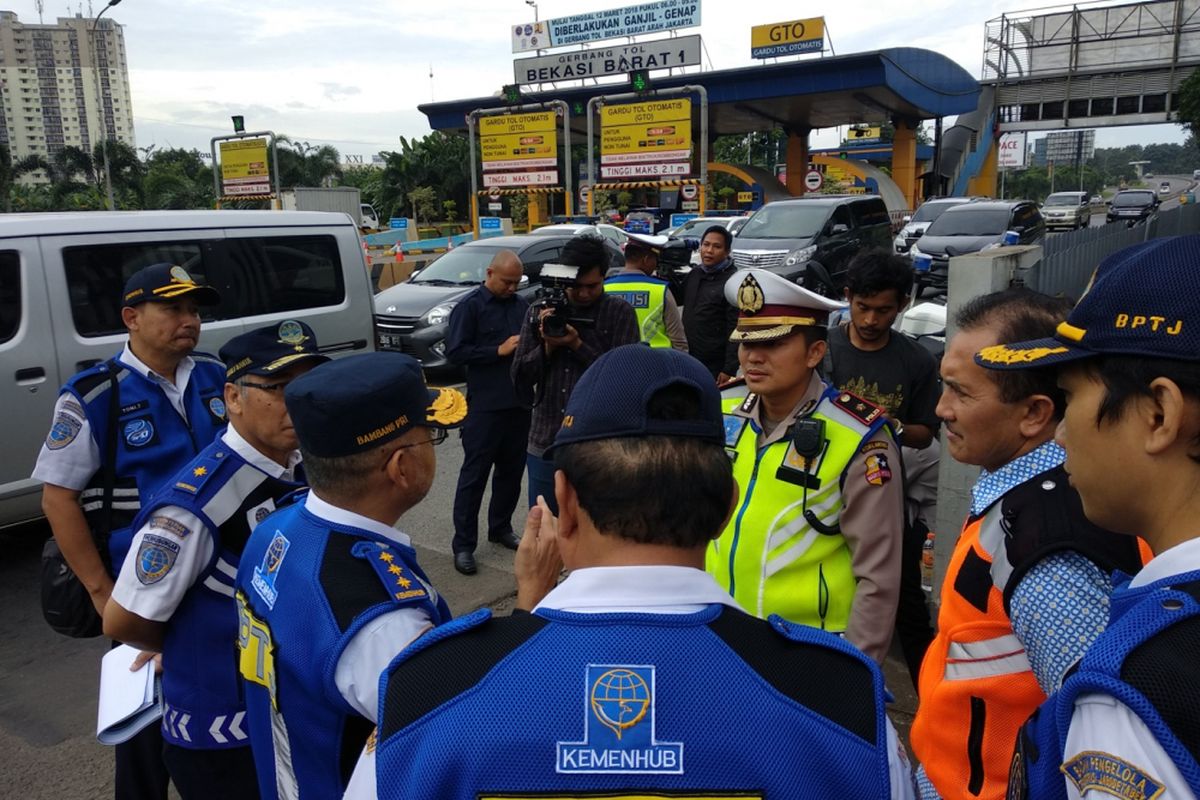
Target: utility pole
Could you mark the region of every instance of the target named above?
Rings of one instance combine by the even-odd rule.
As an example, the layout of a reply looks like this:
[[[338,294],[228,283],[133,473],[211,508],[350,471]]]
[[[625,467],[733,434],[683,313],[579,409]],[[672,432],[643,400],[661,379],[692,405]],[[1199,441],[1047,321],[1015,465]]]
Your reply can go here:
[[[96,30],[101,17],[110,8],[120,3],[122,0],[108,0],[107,4],[93,20],[90,30],[90,42],[94,67],[95,84],[100,122],[103,133],[101,145],[106,188],[107,208],[110,212],[115,210],[115,202],[111,178],[109,153],[108,152],[108,131],[105,119],[105,113],[100,77],[100,65],[97,57],[96,38]],[[108,63],[106,42],[105,70]]]

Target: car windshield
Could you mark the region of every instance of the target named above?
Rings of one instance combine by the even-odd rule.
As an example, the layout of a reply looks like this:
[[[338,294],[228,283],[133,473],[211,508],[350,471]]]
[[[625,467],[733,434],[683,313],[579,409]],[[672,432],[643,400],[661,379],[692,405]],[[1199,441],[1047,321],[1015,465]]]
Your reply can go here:
[[[472,245],[459,247],[444,254],[415,276],[410,282],[417,284],[452,285],[472,285],[481,283],[484,279],[486,268],[493,258],[502,248],[495,246]]]
[[[830,205],[799,202],[772,204],[762,208],[749,218],[739,234],[740,239],[791,239],[815,237],[821,230],[830,212]]]
[[[711,226],[720,226],[720,223],[710,218],[706,219],[696,219],[690,220],[685,223],[676,230],[673,235],[677,237],[691,236],[698,237]]]
[[[1153,195],[1149,192],[1125,192],[1116,194],[1112,202],[1113,206],[1131,207],[1148,205],[1153,202]]]
[[[1044,206],[1073,206],[1080,205],[1082,201],[1081,197],[1073,193],[1056,193],[1047,197]]]
[[[1002,235],[1007,228],[1009,219],[1009,208],[983,209],[962,207],[940,216],[926,231],[926,236],[975,236]]]
[[[919,207],[912,217],[911,222],[932,222],[942,215],[945,211],[959,204],[953,203],[944,203],[925,203]]]

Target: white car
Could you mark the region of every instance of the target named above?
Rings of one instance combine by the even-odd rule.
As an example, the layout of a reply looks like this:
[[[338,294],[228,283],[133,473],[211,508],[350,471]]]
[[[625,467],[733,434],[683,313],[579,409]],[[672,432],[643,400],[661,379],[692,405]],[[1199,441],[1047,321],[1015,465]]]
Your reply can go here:
[[[1171,193],[1171,185],[1169,181],[1162,181],[1159,186],[1158,191],[1159,195],[1165,195]]]
[[[721,226],[730,231],[731,235],[736,236],[749,218],[748,216],[723,216],[719,217],[697,217],[689,220],[676,228],[663,231],[666,235],[677,238],[692,238],[699,239],[711,226]],[[701,263],[698,249],[691,252],[690,263],[694,265]]]
[[[530,231],[530,235],[550,235],[566,233],[577,235],[589,235],[598,236],[607,239],[620,248],[623,253],[628,236],[622,229],[607,223],[591,224],[559,223],[540,227]]]

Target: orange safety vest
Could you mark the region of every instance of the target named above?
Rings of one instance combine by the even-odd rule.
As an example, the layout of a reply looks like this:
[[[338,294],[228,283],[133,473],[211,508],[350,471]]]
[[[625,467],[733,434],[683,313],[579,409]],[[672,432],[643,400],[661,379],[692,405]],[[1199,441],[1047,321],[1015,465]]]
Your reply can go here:
[[[922,663],[918,684],[920,701],[911,732],[911,744],[930,781],[944,800],[963,798],[999,800],[1005,796],[1011,758],[1018,731],[1030,714],[1046,699],[1032,671],[1024,647],[1015,634],[1005,609],[1003,595],[991,575],[995,553],[1005,546],[1001,502],[994,503],[981,518],[968,518],[949,564],[942,587],[937,634]],[[975,603],[958,590],[960,574],[966,583],[991,582],[988,588],[975,594]],[[986,600],[986,611],[978,606]]]

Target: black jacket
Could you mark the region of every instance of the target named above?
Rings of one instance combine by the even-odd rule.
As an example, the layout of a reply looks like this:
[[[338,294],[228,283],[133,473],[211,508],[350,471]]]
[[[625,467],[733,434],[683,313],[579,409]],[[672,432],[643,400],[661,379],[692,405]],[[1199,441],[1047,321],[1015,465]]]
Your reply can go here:
[[[715,378],[720,371],[732,377],[738,370],[737,345],[728,339],[737,323],[738,309],[725,301],[724,284],[736,271],[731,261],[725,268],[710,274],[696,266],[687,275],[684,290],[682,317],[690,354],[702,362]]]

